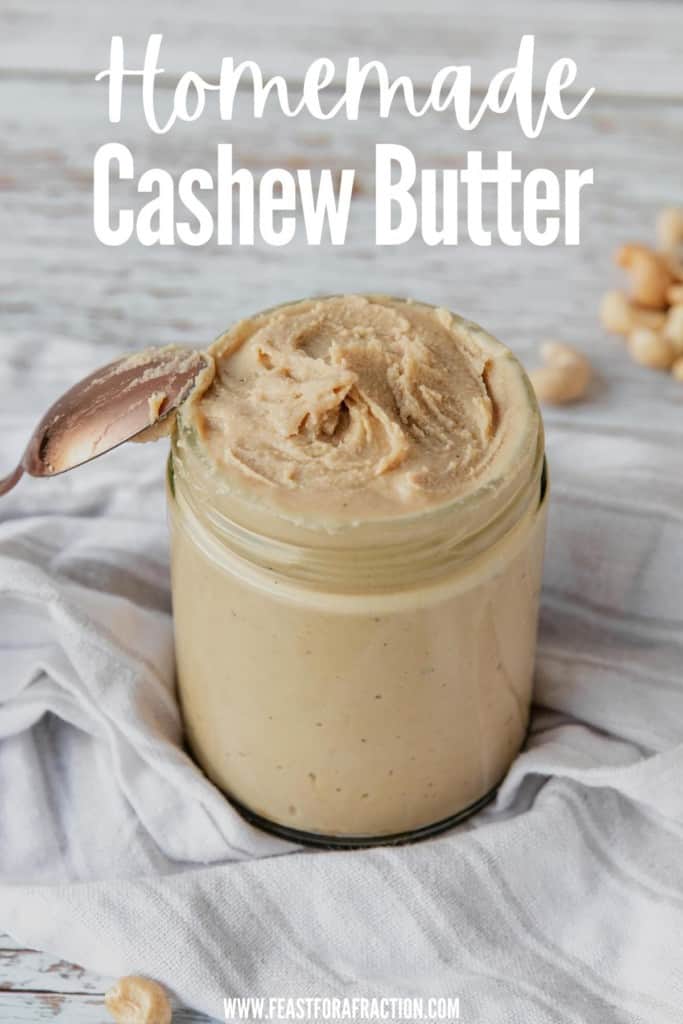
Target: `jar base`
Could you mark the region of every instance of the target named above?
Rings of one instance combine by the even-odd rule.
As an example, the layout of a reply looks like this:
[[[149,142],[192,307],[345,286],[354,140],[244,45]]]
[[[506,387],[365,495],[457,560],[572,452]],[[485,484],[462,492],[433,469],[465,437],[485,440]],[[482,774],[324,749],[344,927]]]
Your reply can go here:
[[[483,796],[457,813],[429,825],[399,833],[376,836],[338,836],[313,833],[279,824],[261,816],[231,797],[227,798],[237,811],[251,824],[260,829],[284,839],[301,845],[326,849],[357,849],[377,846],[398,845],[421,841],[443,833],[476,813],[489,803],[496,795],[499,783]]]

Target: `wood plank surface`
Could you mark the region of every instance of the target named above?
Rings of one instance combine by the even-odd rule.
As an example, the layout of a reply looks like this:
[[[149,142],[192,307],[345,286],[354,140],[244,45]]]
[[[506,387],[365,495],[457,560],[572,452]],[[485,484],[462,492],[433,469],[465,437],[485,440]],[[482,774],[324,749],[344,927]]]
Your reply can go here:
[[[23,948],[8,936],[0,934],[0,1020],[5,1024],[46,1021],[68,1024],[102,1024],[111,1019],[104,1005],[104,993],[116,979],[105,977],[59,960],[48,954]],[[205,1015],[174,1004],[173,1019],[176,1024],[210,1024],[212,1019]]]
[[[596,422],[610,422],[614,429],[649,420],[653,399],[681,405],[681,388],[674,382],[630,364],[617,341],[604,335],[596,319],[601,292],[624,279],[611,262],[612,249],[626,239],[652,240],[659,207],[681,200],[681,105],[674,101],[629,105],[613,99],[598,99],[572,124],[550,123],[541,139],[531,142],[521,138],[518,126],[507,118],[482,124],[475,140],[489,161],[498,149],[510,148],[523,171],[538,165],[559,171],[568,166],[595,167],[595,185],[584,192],[581,248],[477,247],[466,241],[458,246],[427,248],[418,237],[399,247],[376,248],[374,241],[374,144],[394,140],[411,147],[419,167],[460,167],[471,140],[443,133],[438,116],[418,122],[404,114],[384,123],[370,113],[355,124],[341,123],[332,130],[305,118],[292,124],[274,115],[259,123],[242,114],[230,134],[222,136],[211,118],[156,138],[133,113],[117,133],[103,122],[101,97],[91,83],[54,82],[48,91],[31,79],[3,83],[8,103],[0,114],[0,226],[7,246],[0,267],[0,314],[3,331],[15,339],[12,360],[29,360],[37,372],[55,374],[55,384],[68,381],[69,359],[80,374],[84,358],[98,364],[97,345],[126,349],[166,341],[206,343],[239,316],[306,294],[370,290],[411,295],[465,312],[513,347],[528,365],[535,363],[539,342],[551,335],[586,348],[606,382],[623,388],[625,399],[618,408],[597,398],[590,411]],[[92,155],[99,144],[114,137],[129,145],[140,169],[161,165],[177,175],[189,166],[214,166],[216,139],[235,140],[235,162],[252,169],[257,176],[270,166],[356,168],[357,180],[346,247],[308,247],[300,237],[282,252],[264,245],[145,248],[136,241],[115,249],[103,247],[94,236],[92,224]],[[65,338],[63,363],[41,366],[41,339],[58,333]],[[134,183],[116,186],[117,201],[139,205]],[[24,405],[10,395],[3,416],[25,415]],[[560,421],[573,417],[572,410],[550,413]],[[493,197],[485,205],[490,216]]]
[[[0,990],[34,992],[43,990],[55,993],[95,994],[101,997],[102,992],[112,983],[112,979],[104,979],[89,973],[81,968],[58,960],[46,953],[19,948],[0,948]],[[0,936],[0,947],[6,946],[6,940]]]
[[[450,64],[472,64],[474,84],[481,89],[495,71],[512,64],[522,33],[536,33],[539,70],[560,56],[573,56],[583,73],[578,81],[621,96],[683,96],[683,77],[680,72],[680,40],[683,35],[683,6],[675,0],[601,0],[574,0],[570,3],[495,0],[474,4],[460,0],[428,0],[417,5],[410,0],[332,0],[326,4],[305,0],[289,5],[263,1],[243,5],[216,0],[154,2],[142,4],[134,0],[98,5],[96,17],[84,16],[81,0],[5,0],[0,9],[0,66],[8,72],[32,71],[70,75],[88,74],[106,65],[111,34],[121,34],[129,43],[131,60],[140,60],[147,35],[156,31],[165,34],[163,67],[175,74],[188,68],[215,77],[222,55],[259,61],[265,72],[286,74],[296,81],[313,58],[327,56],[342,63],[350,56],[384,60],[395,74],[408,74],[421,83],[429,81],[439,67]]]

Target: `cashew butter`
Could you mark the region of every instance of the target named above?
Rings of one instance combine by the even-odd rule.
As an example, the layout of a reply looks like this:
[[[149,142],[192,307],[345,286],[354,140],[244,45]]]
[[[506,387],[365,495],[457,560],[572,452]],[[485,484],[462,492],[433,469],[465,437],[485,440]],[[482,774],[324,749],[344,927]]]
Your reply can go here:
[[[238,323],[212,345],[216,373],[207,375],[178,414],[169,467],[173,589],[179,691],[189,740],[199,764],[239,807],[268,828],[321,841],[364,842],[429,833],[479,805],[498,785],[524,740],[530,703],[544,532],[543,433],[537,406],[523,369],[508,350],[480,328],[442,309],[394,298],[350,295],[308,300],[278,307]]]

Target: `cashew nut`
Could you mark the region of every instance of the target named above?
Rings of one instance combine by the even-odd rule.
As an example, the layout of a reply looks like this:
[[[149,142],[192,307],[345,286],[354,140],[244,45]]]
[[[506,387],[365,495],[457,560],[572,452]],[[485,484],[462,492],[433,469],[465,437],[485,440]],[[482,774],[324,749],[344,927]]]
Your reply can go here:
[[[667,269],[673,280],[677,282],[683,282],[683,242],[677,246],[677,247],[662,254],[662,258]]]
[[[618,291],[607,292],[603,297],[600,308],[600,320],[606,330],[625,335],[630,356],[637,363],[654,369],[669,370],[676,379],[683,381],[683,207],[662,209],[657,217],[657,235],[660,252],[642,244],[626,244],[615,252],[615,261],[628,271],[631,279],[631,296]],[[550,373],[553,363],[548,359],[548,366],[538,371],[537,375]]]
[[[663,330],[663,335],[671,344],[677,354],[683,354],[683,304],[673,305],[669,310]]]
[[[628,349],[632,359],[641,365],[654,369],[670,369],[675,355],[673,345],[662,334],[647,328],[639,328],[629,336]]]
[[[629,272],[631,279],[631,297],[634,302],[651,309],[664,309],[667,304],[667,290],[672,282],[672,274],[662,255],[643,245],[629,244],[621,247],[615,254],[616,263],[623,267]]]
[[[171,1005],[163,988],[156,982],[150,979],[138,976],[128,976],[119,980],[105,995],[105,1005],[117,1024],[171,1024]]]
[[[615,333],[627,335],[640,326],[656,329],[663,326],[666,316],[664,312],[646,309],[634,306],[623,292],[615,290],[606,292],[602,300],[600,308],[600,319],[605,330]]]
[[[540,348],[545,365],[531,372],[529,376],[539,401],[550,404],[562,404],[575,401],[584,395],[592,378],[592,368],[588,359],[581,353],[568,345],[557,342],[547,342]]]
[[[681,243],[683,243],[683,208],[666,208],[660,211],[657,220],[657,235],[659,247],[665,251],[670,251],[675,249]]]

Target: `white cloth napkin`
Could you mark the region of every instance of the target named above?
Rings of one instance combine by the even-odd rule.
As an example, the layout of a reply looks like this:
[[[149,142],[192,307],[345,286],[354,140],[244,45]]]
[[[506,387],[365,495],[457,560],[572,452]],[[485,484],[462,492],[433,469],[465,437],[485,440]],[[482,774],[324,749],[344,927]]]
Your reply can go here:
[[[460,998],[461,1019],[470,1022],[683,1022],[683,448],[675,382],[657,381],[665,397],[655,422],[630,417],[619,391],[549,418],[552,497],[533,726],[527,750],[517,759],[493,806],[450,834],[414,846],[351,852],[302,851],[247,826],[182,750],[179,715],[173,694],[173,660],[163,488],[165,445],[126,446],[96,464],[54,481],[26,481],[0,504],[0,925],[21,942],[108,974],[143,973],[161,980],[183,1001],[220,1018],[224,996],[451,996]],[[21,345],[4,338],[0,378],[0,465],[10,467],[33,424],[18,386],[25,368]],[[32,410],[112,353],[60,339],[34,357],[45,377],[30,401]]]

